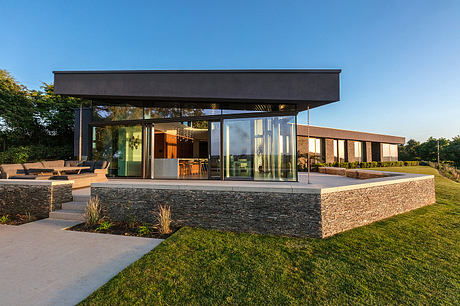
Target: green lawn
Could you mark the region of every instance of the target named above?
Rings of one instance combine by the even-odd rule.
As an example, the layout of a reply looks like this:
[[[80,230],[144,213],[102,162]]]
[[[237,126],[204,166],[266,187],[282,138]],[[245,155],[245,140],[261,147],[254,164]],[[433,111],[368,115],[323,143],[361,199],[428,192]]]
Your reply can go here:
[[[379,170],[436,174],[437,204],[340,234],[327,239],[305,239],[267,236],[252,234],[239,234],[209,230],[183,228],[152,251],[123,271],[84,301],[82,305],[109,304],[116,305],[147,304],[279,304],[402,304],[460,304],[460,185],[437,174],[436,170],[428,167],[379,168]]]

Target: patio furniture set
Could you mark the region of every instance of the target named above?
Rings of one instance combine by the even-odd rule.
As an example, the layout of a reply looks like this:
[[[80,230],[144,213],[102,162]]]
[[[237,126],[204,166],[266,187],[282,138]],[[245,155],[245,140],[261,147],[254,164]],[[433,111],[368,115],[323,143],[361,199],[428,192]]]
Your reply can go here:
[[[94,182],[102,182],[107,181],[106,174],[109,163],[105,161],[72,161],[57,160],[53,161],[44,161],[32,163],[16,164],[4,164],[0,165],[0,178],[5,179],[43,180],[71,180],[74,182],[72,187],[73,189],[85,187],[89,187]]]

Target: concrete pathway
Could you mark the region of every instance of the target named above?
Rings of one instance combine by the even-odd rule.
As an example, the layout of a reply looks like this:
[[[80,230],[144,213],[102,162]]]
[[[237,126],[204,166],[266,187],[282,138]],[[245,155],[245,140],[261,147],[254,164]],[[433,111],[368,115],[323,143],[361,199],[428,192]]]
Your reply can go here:
[[[45,219],[19,226],[0,225],[0,305],[74,305],[82,300],[130,264],[161,243],[161,239],[154,239],[68,231],[62,229],[80,222],[59,220]]]

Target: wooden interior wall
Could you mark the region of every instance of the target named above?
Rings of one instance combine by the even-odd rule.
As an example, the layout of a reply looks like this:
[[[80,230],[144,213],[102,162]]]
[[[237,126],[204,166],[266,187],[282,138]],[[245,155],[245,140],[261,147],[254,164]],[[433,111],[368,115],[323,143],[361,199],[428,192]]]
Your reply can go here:
[[[161,132],[155,132],[155,150],[154,158],[193,158],[193,143],[192,139],[185,138],[183,137],[179,137]]]

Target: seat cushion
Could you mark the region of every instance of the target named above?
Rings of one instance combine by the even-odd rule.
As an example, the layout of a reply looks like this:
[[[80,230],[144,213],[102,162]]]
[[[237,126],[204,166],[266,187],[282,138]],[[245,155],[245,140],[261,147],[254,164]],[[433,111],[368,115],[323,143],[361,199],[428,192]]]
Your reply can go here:
[[[93,172],[96,169],[105,169],[107,166],[107,161],[95,161],[94,164],[94,166],[92,170]]]
[[[50,179],[51,176],[47,175],[14,175],[16,176],[11,176],[10,179],[20,179],[37,180],[46,180]]]
[[[74,167],[79,166],[81,162],[76,160],[72,160],[68,161],[65,161],[64,166],[67,167]]]
[[[72,174],[56,176],[52,176],[51,179],[54,180],[76,180],[91,177],[96,177],[97,175],[98,174],[90,173],[83,173],[79,174]]]
[[[86,170],[82,170],[82,172],[93,172],[94,170],[94,165],[95,165],[94,161],[84,161],[81,165],[81,166],[86,167],[90,167],[90,169]]]
[[[42,161],[43,167],[46,168],[63,167],[65,163],[64,160],[57,160],[53,161]]]
[[[26,174],[31,174],[33,173],[29,173],[30,168],[31,169],[38,168],[44,168],[43,164],[39,162],[34,162],[36,163],[27,163],[23,164]]]
[[[1,178],[3,179],[7,179],[12,176],[16,175],[25,174],[25,171],[23,165],[19,164],[3,164],[1,165],[0,166]]]

